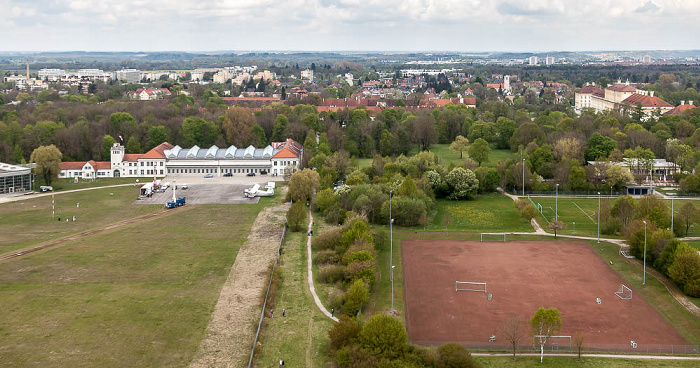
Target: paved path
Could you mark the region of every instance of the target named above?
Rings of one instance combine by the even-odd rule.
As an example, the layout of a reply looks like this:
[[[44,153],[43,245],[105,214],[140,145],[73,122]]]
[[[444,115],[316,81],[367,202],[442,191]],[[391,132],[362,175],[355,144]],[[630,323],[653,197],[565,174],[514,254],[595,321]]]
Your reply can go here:
[[[580,356],[591,358],[602,358],[625,359],[656,360],[677,360],[700,361],[700,357],[696,356],[682,356],[660,355],[634,355],[612,354],[605,354],[583,353]],[[471,353],[472,356],[495,357],[512,357],[512,353]],[[578,357],[578,354],[572,353],[545,353],[545,359],[547,356],[570,357]],[[519,353],[515,356],[535,356],[539,357],[541,353]]]
[[[103,186],[69,190],[52,192],[36,193],[29,195],[22,194],[12,195],[0,195],[0,204],[42,197],[53,195],[57,195],[84,191],[100,189],[116,187],[130,186],[134,186],[134,183],[129,183],[125,184],[119,184]]]
[[[308,221],[309,225],[307,231],[307,269],[308,285],[311,293],[317,306],[321,312],[334,321],[338,323],[338,318],[333,316],[325,307],[322,303],[315,290],[314,282],[313,280],[311,242],[311,236],[309,235],[313,227],[313,217],[310,210],[309,212]]]

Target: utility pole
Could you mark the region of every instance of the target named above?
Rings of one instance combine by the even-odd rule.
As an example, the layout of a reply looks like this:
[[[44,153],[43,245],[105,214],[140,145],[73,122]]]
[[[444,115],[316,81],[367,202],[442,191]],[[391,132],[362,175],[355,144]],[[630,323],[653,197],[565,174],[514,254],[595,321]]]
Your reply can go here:
[[[393,304],[393,271],[394,267],[393,262],[393,223],[394,221],[392,217],[392,202],[393,190],[390,190],[390,247],[390,261],[391,291],[392,295],[391,315],[392,317],[394,315]]]
[[[597,239],[597,243],[600,243],[600,192],[598,192],[598,200],[599,198],[598,205],[598,219],[597,224],[598,232]]]
[[[643,220],[645,232],[644,243],[644,247],[643,266],[643,285],[645,285],[646,275],[646,263],[647,243],[647,222]]]

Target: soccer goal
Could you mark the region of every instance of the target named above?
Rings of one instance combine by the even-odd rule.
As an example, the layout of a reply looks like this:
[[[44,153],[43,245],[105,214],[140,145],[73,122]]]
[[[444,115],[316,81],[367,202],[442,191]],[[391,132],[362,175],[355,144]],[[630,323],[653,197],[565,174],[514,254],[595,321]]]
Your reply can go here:
[[[506,233],[481,233],[481,242],[488,241],[495,241],[506,242]]]
[[[456,281],[455,284],[455,291],[474,291],[487,293],[487,285],[484,281],[484,283],[476,282],[464,282]]]
[[[558,351],[561,349],[572,350],[572,339],[571,335],[554,335],[548,337],[545,346],[545,348],[554,352]],[[534,335],[535,341],[533,345],[536,348],[539,340],[537,339],[546,337],[547,336],[541,335]]]
[[[632,290],[628,287],[623,284],[621,284],[619,288],[615,293],[618,297],[624,300],[627,300],[632,299]]]

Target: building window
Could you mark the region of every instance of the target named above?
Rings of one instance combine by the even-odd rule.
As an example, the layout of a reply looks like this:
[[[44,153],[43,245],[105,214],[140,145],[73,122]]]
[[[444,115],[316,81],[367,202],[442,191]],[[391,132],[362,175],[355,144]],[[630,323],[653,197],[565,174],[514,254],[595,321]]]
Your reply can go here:
[[[144,170],[140,170],[141,175],[144,175]]]
[[[160,166],[164,166],[162,165],[164,164],[161,160],[160,165]]]

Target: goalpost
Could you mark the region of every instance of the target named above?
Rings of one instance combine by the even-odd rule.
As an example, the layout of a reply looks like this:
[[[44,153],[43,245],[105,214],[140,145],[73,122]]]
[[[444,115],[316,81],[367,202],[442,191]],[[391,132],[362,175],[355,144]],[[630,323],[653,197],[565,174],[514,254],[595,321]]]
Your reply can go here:
[[[491,241],[495,241],[506,242],[506,233],[480,233],[480,241],[484,243],[484,236],[486,235],[487,240],[485,241],[489,241],[489,238],[492,239],[498,239],[496,240],[490,240]]]
[[[546,348],[552,351],[557,351],[560,349],[565,349],[572,350],[572,335],[555,335],[547,337]],[[538,338],[545,337],[544,335],[535,335],[534,338]],[[536,342],[532,345],[537,346]]]
[[[485,282],[482,283],[478,282],[464,282],[456,281],[455,284],[455,291],[474,291],[487,293],[487,286]]]
[[[620,299],[627,300],[632,299],[632,291],[630,288],[623,284],[621,284],[619,288],[615,293]]]

